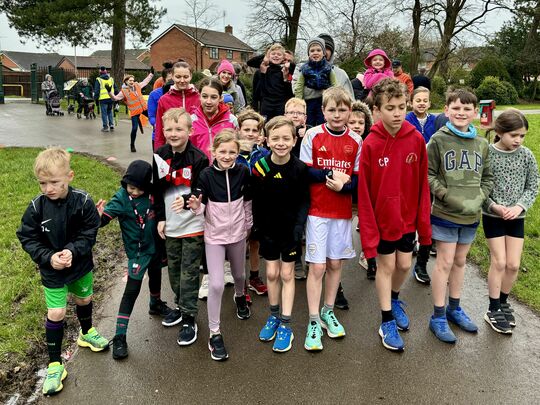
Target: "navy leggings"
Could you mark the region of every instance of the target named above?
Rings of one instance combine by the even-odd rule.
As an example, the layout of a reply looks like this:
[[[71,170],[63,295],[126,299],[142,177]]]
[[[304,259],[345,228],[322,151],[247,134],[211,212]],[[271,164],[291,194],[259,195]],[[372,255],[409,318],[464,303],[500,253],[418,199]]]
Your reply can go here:
[[[137,135],[137,131],[139,127],[139,116],[140,114],[136,115],[131,117],[132,126],[131,135],[131,141],[130,145],[133,146],[135,145],[135,140]],[[144,110],[142,114],[148,117],[148,111]],[[141,127],[141,131],[142,133],[142,129]]]

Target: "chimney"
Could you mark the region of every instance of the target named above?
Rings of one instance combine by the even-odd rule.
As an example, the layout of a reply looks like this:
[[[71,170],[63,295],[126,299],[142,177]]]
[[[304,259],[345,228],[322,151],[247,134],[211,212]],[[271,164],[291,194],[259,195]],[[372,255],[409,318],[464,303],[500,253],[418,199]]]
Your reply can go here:
[[[225,33],[227,33],[231,35],[233,35],[233,28],[230,24],[225,27]]]

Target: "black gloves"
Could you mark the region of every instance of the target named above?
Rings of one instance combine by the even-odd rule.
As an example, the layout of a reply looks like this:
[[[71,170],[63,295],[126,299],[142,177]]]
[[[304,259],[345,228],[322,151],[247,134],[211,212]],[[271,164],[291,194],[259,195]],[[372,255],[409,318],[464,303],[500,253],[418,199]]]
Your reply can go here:
[[[111,92],[112,88],[109,84],[105,84],[104,87],[106,88],[107,92]]]
[[[153,74],[155,73],[155,71],[152,65],[150,68],[150,73]]]

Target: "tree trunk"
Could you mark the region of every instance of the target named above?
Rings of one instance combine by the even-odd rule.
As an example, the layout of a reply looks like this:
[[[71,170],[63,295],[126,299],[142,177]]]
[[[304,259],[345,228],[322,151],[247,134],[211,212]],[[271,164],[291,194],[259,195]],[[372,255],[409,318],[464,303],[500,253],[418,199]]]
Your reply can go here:
[[[126,0],[115,0],[113,10],[113,26],[112,49],[111,53],[112,65],[112,76],[120,89],[124,77],[125,59],[125,45],[126,23]]]
[[[449,2],[449,3],[445,10],[445,17],[443,33],[441,39],[441,43],[434,62],[429,72],[429,77],[433,78],[437,73],[440,68],[445,74],[447,70],[447,63],[445,68],[445,62],[446,62],[450,54],[451,41],[453,37],[457,19],[460,10]]]
[[[421,12],[421,7],[420,0],[415,0],[412,13],[413,25],[413,30],[414,30],[411,47],[411,60],[409,68],[411,75],[417,74],[418,70],[418,66],[420,59],[420,47],[419,38],[420,34]]]
[[[298,33],[300,17],[301,13],[302,0],[294,0],[293,11],[291,16],[288,20],[288,34],[286,40],[286,47],[294,53],[295,51]]]

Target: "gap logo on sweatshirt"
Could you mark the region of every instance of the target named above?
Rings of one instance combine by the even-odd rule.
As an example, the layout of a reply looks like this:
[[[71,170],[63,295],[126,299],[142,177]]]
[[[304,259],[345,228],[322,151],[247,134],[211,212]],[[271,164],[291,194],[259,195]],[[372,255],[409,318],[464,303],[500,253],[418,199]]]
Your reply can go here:
[[[471,151],[463,149],[458,152],[452,149],[445,152],[444,157],[444,166],[446,172],[455,171],[460,171],[464,170],[469,171],[473,171],[479,173],[480,169],[483,165],[483,158],[479,153],[475,151]]]

